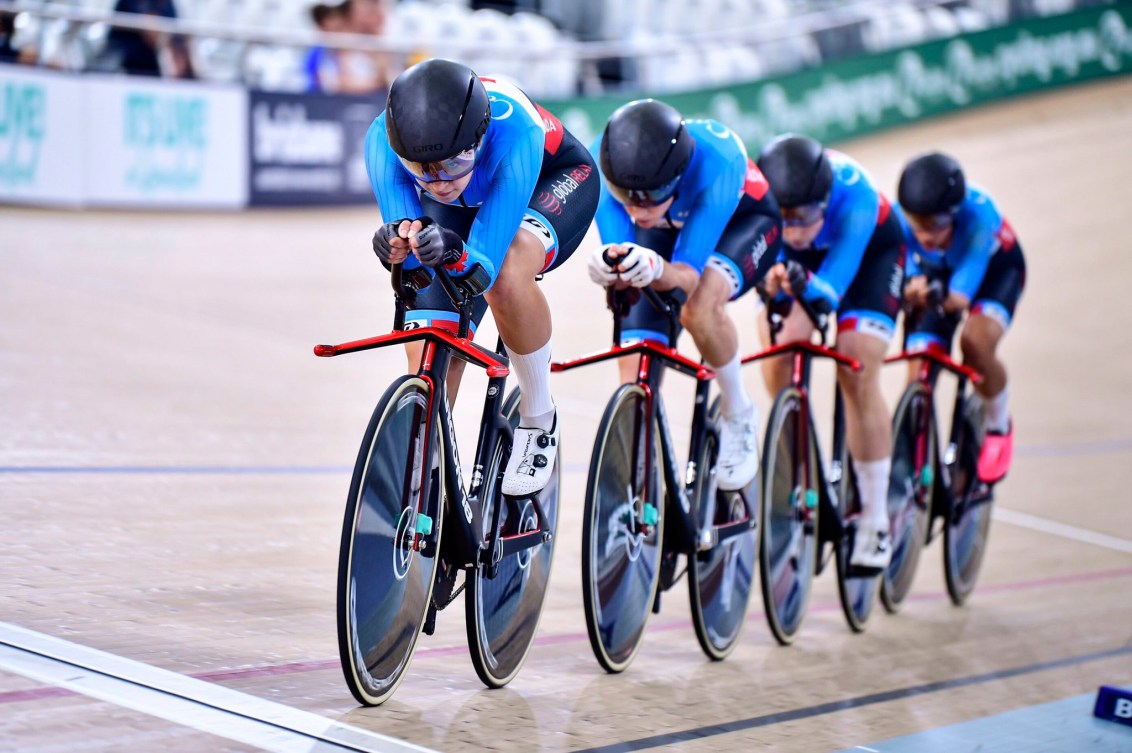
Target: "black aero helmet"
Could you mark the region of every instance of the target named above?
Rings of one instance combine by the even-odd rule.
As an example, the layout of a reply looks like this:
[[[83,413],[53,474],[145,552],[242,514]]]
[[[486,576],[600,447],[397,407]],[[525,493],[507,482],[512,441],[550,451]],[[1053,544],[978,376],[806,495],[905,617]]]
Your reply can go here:
[[[821,143],[813,138],[791,134],[785,134],[774,139],[764,146],[757,161],[758,166],[768,182],[780,206],[788,208],[827,201],[833,184],[833,172],[829,159]]]
[[[955,213],[966,196],[966,184],[963,172],[958,162],[950,156],[937,152],[929,152],[914,158],[905,167],[898,183],[898,200],[902,208],[908,212],[920,215],[934,215]]]
[[[391,148],[404,160],[419,163],[429,163],[447,159],[476,147],[488,127],[491,117],[489,97],[483,84],[471,69],[459,63],[442,59],[430,59],[414,65],[397,76],[389,90],[386,114],[386,129]]]
[[[686,127],[682,116],[674,107],[652,99],[629,102],[614,112],[605,127],[600,149],[600,167],[611,191],[620,202],[645,206],[663,202],[673,194],[692,157],[695,147],[695,140]]]

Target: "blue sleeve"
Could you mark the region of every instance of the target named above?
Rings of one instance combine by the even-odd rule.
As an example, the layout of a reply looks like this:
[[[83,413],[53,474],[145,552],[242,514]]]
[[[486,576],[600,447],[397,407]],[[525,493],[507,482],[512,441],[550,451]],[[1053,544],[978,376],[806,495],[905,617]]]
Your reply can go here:
[[[493,285],[509,247],[514,239],[534,192],[541,171],[545,133],[539,126],[525,129],[517,140],[508,146],[493,174],[490,194],[483,203],[473,222],[467,245],[469,260],[480,263],[489,273]]]
[[[839,304],[858,271],[862,258],[876,228],[880,202],[879,195],[862,180],[844,189],[849,193],[843,199],[835,217],[827,217],[826,221],[833,234],[829,244],[829,249],[817,273],[822,280],[829,285],[829,292],[836,296],[835,303]]]
[[[950,279],[949,288],[952,292],[960,293],[972,301],[983,281],[990,261],[998,246],[997,234],[1001,224],[1001,218],[991,203],[984,202],[968,202],[973,214],[969,222],[963,223],[970,229],[963,233],[964,237],[953,239],[952,244],[958,243],[963,255],[955,267]]]
[[[421,217],[423,212],[415,185],[389,146],[385,130],[384,113],[372,123],[365,137],[365,159],[367,171],[384,222],[391,222],[404,218],[415,219]],[[420,266],[419,260],[411,255],[403,264],[408,270]]]
[[[745,153],[741,158],[731,159],[725,168],[714,176],[711,184],[703,189],[692,208],[688,219],[678,236],[673,250],[672,261],[687,264],[701,274],[711,254],[715,250],[725,229],[740,202],[747,171],[747,161]]]
[[[598,167],[600,196],[598,207],[594,218],[598,228],[600,238],[603,243],[619,243],[632,242],[636,236],[634,225],[623,205],[615,199],[608,189],[604,177],[600,170],[600,151],[602,136],[601,134],[590,144],[589,149]]]

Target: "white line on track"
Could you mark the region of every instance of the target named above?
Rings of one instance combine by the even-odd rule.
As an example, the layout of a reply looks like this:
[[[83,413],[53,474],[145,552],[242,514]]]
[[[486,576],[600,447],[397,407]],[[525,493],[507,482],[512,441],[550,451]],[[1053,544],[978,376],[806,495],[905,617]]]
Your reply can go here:
[[[1024,513],[1003,508],[997,505],[993,509],[993,519],[1006,523],[1057,536],[1114,550],[1132,555],[1132,541],[1076,527]]]
[[[280,753],[338,752],[351,751],[403,753],[433,753],[429,749],[216,685],[12,625],[0,621],[0,669],[58,686],[224,738]]]

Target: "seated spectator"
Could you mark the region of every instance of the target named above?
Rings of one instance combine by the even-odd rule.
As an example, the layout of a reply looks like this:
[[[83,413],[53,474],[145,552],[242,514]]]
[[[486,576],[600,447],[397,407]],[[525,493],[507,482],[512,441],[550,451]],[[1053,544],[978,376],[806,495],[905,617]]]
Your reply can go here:
[[[307,79],[307,92],[337,92],[341,81],[339,50],[319,45],[309,49],[304,61],[304,69]],[[319,3],[311,7],[311,17],[319,31],[329,33],[339,33],[347,31],[347,18],[344,2],[334,5]]]
[[[117,59],[119,68],[130,75],[166,76],[172,78],[195,78],[190,56],[185,39],[179,35],[172,36],[150,31],[116,28],[111,30],[107,42],[108,51]],[[150,15],[165,18],[177,18],[177,12],[173,0],[117,0],[114,10],[118,13],[130,13]]]
[[[13,63],[18,62],[19,52],[12,44],[15,34],[14,15],[4,12],[0,12],[0,62],[7,63]]]
[[[393,59],[388,53],[354,50],[341,50],[339,56],[341,77],[339,91],[346,93],[365,94],[388,88],[396,73]],[[347,0],[344,4],[348,33],[378,37],[383,34],[387,17],[385,0]]]
[[[39,53],[38,45],[25,39],[21,45],[17,46],[18,35],[15,24],[16,14],[0,11],[0,63],[18,63],[34,65],[38,63]]]

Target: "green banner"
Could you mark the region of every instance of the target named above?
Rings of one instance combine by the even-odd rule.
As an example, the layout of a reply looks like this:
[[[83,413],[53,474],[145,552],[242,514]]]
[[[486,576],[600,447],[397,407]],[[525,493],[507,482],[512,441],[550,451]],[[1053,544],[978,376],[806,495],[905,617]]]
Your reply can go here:
[[[1132,71],[1132,6],[1125,4],[1021,22],[1007,26],[876,55],[853,58],[815,69],[747,84],[691,92],[657,95],[689,117],[712,117],[734,129],[752,151],[775,135],[789,130],[830,142],[1055,85],[1071,83]],[[605,120],[626,98],[591,98],[540,103],[560,117],[565,127],[588,144],[604,126]]]

